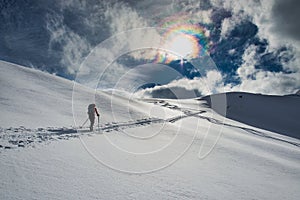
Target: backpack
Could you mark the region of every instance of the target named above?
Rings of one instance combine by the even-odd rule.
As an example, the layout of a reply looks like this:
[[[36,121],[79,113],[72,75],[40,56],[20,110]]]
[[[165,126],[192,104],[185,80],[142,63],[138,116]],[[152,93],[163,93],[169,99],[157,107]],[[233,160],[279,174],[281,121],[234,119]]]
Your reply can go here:
[[[94,114],[95,110],[95,106],[97,105],[93,104],[90,104],[88,107],[88,114]]]

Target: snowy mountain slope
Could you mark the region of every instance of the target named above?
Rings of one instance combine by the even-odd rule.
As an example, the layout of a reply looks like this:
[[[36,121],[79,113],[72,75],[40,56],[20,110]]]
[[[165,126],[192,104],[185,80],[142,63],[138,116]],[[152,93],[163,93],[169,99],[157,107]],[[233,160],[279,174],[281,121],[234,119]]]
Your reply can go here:
[[[226,94],[227,106],[226,117],[237,121],[251,125],[257,127],[268,130],[288,136],[300,139],[300,126],[299,122],[300,116],[300,96],[296,95],[275,96],[256,94],[247,93],[239,92],[231,92]],[[209,105],[211,104],[210,98],[217,98],[225,94],[217,94],[215,95],[209,96],[201,98],[207,100]],[[216,107],[215,111],[221,113]]]
[[[71,82],[33,69],[24,68],[16,65],[4,62],[0,62],[0,76],[1,86],[0,90],[1,98],[0,104],[1,112],[1,127],[13,127],[22,125],[28,127],[39,127],[55,125],[61,126],[66,125],[72,125],[73,122],[71,110],[70,97],[72,86]],[[64,118],[63,122],[60,118]]]
[[[192,99],[184,100],[150,99],[130,99],[92,90],[78,85],[72,102],[73,83],[47,74],[6,63],[1,63],[1,98],[0,107],[6,114],[1,116],[0,143],[0,169],[2,173],[0,180],[0,199],[298,199],[300,195],[299,190],[300,170],[299,163],[300,157],[299,140],[253,127],[222,117],[206,106],[204,101]],[[87,128],[78,129],[73,125],[81,125],[86,118],[86,106],[94,99],[101,111],[100,131],[86,132]],[[27,121],[9,121],[17,118],[21,120],[24,116]],[[14,84],[9,77],[17,78],[18,82]],[[50,111],[47,116],[38,110]],[[73,124],[73,111],[76,124]]]
[[[146,115],[148,111],[146,107],[142,105],[143,103],[114,96],[98,91],[96,92],[92,89],[83,87],[78,84],[74,88],[74,82],[36,70],[27,68],[1,61],[0,64],[0,79],[1,83],[0,94],[0,100],[1,118],[0,127],[15,127],[22,126],[34,128],[52,126],[69,126],[74,125],[74,120],[80,125],[87,119],[87,106],[95,101],[102,115],[101,119],[103,123],[114,120],[113,118],[123,119],[128,120],[128,110],[134,109],[137,116],[131,116],[136,117]],[[118,111],[118,115],[113,115],[113,109]],[[75,119],[72,118],[74,113]]]

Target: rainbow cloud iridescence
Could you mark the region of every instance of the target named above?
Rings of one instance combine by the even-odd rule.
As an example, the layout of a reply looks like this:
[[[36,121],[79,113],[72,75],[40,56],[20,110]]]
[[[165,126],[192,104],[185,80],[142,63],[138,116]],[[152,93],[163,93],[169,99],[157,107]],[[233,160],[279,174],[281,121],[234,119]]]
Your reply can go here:
[[[163,35],[161,43],[161,49],[157,51],[156,56],[154,60],[155,63],[160,63],[169,64],[172,60],[185,59],[189,59],[196,58],[200,56],[205,54],[209,49],[209,41],[208,43],[209,32],[204,28],[198,24],[191,24],[191,22],[186,20],[185,16],[180,17],[172,17],[167,19],[163,21],[160,25],[166,31],[161,35]]]

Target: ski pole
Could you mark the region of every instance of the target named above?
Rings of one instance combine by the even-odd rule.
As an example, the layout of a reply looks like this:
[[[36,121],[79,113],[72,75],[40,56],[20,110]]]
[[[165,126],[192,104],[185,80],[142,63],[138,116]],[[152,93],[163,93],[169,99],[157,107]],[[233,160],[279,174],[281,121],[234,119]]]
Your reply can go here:
[[[100,131],[99,118],[99,114],[98,117],[98,131]]]
[[[89,118],[87,118],[83,124],[81,124],[83,125],[79,127],[82,128],[87,122]]]

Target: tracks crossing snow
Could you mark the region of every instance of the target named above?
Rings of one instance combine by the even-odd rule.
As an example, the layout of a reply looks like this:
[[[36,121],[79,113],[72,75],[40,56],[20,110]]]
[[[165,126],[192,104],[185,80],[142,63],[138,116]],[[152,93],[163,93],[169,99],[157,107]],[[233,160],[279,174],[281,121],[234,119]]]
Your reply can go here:
[[[254,135],[275,140],[282,142],[288,143],[295,146],[300,147],[300,143],[279,138],[269,135],[266,133],[253,129],[240,126],[232,125],[210,117],[201,115],[207,111],[203,110],[199,110],[179,107],[163,100],[156,100],[150,99],[152,100],[144,100],[149,103],[153,103],[170,109],[182,111],[182,114],[180,115],[165,119],[155,118],[147,118],[137,119],[132,121],[122,122],[114,122],[108,123],[101,125],[99,130],[90,133],[87,127],[82,128],[72,127],[50,127],[33,129],[29,129],[23,126],[18,127],[2,128],[0,126],[0,152],[4,150],[19,148],[30,147],[34,147],[38,144],[42,143],[47,144],[53,141],[64,140],[68,140],[73,138],[77,138],[82,135],[86,135],[90,136],[101,133],[108,132],[117,131],[121,131],[125,129],[137,127],[142,126],[148,126],[152,124],[159,123],[174,123],[179,120],[189,117],[195,117],[203,119],[215,124],[222,125],[235,128],[240,129]]]

